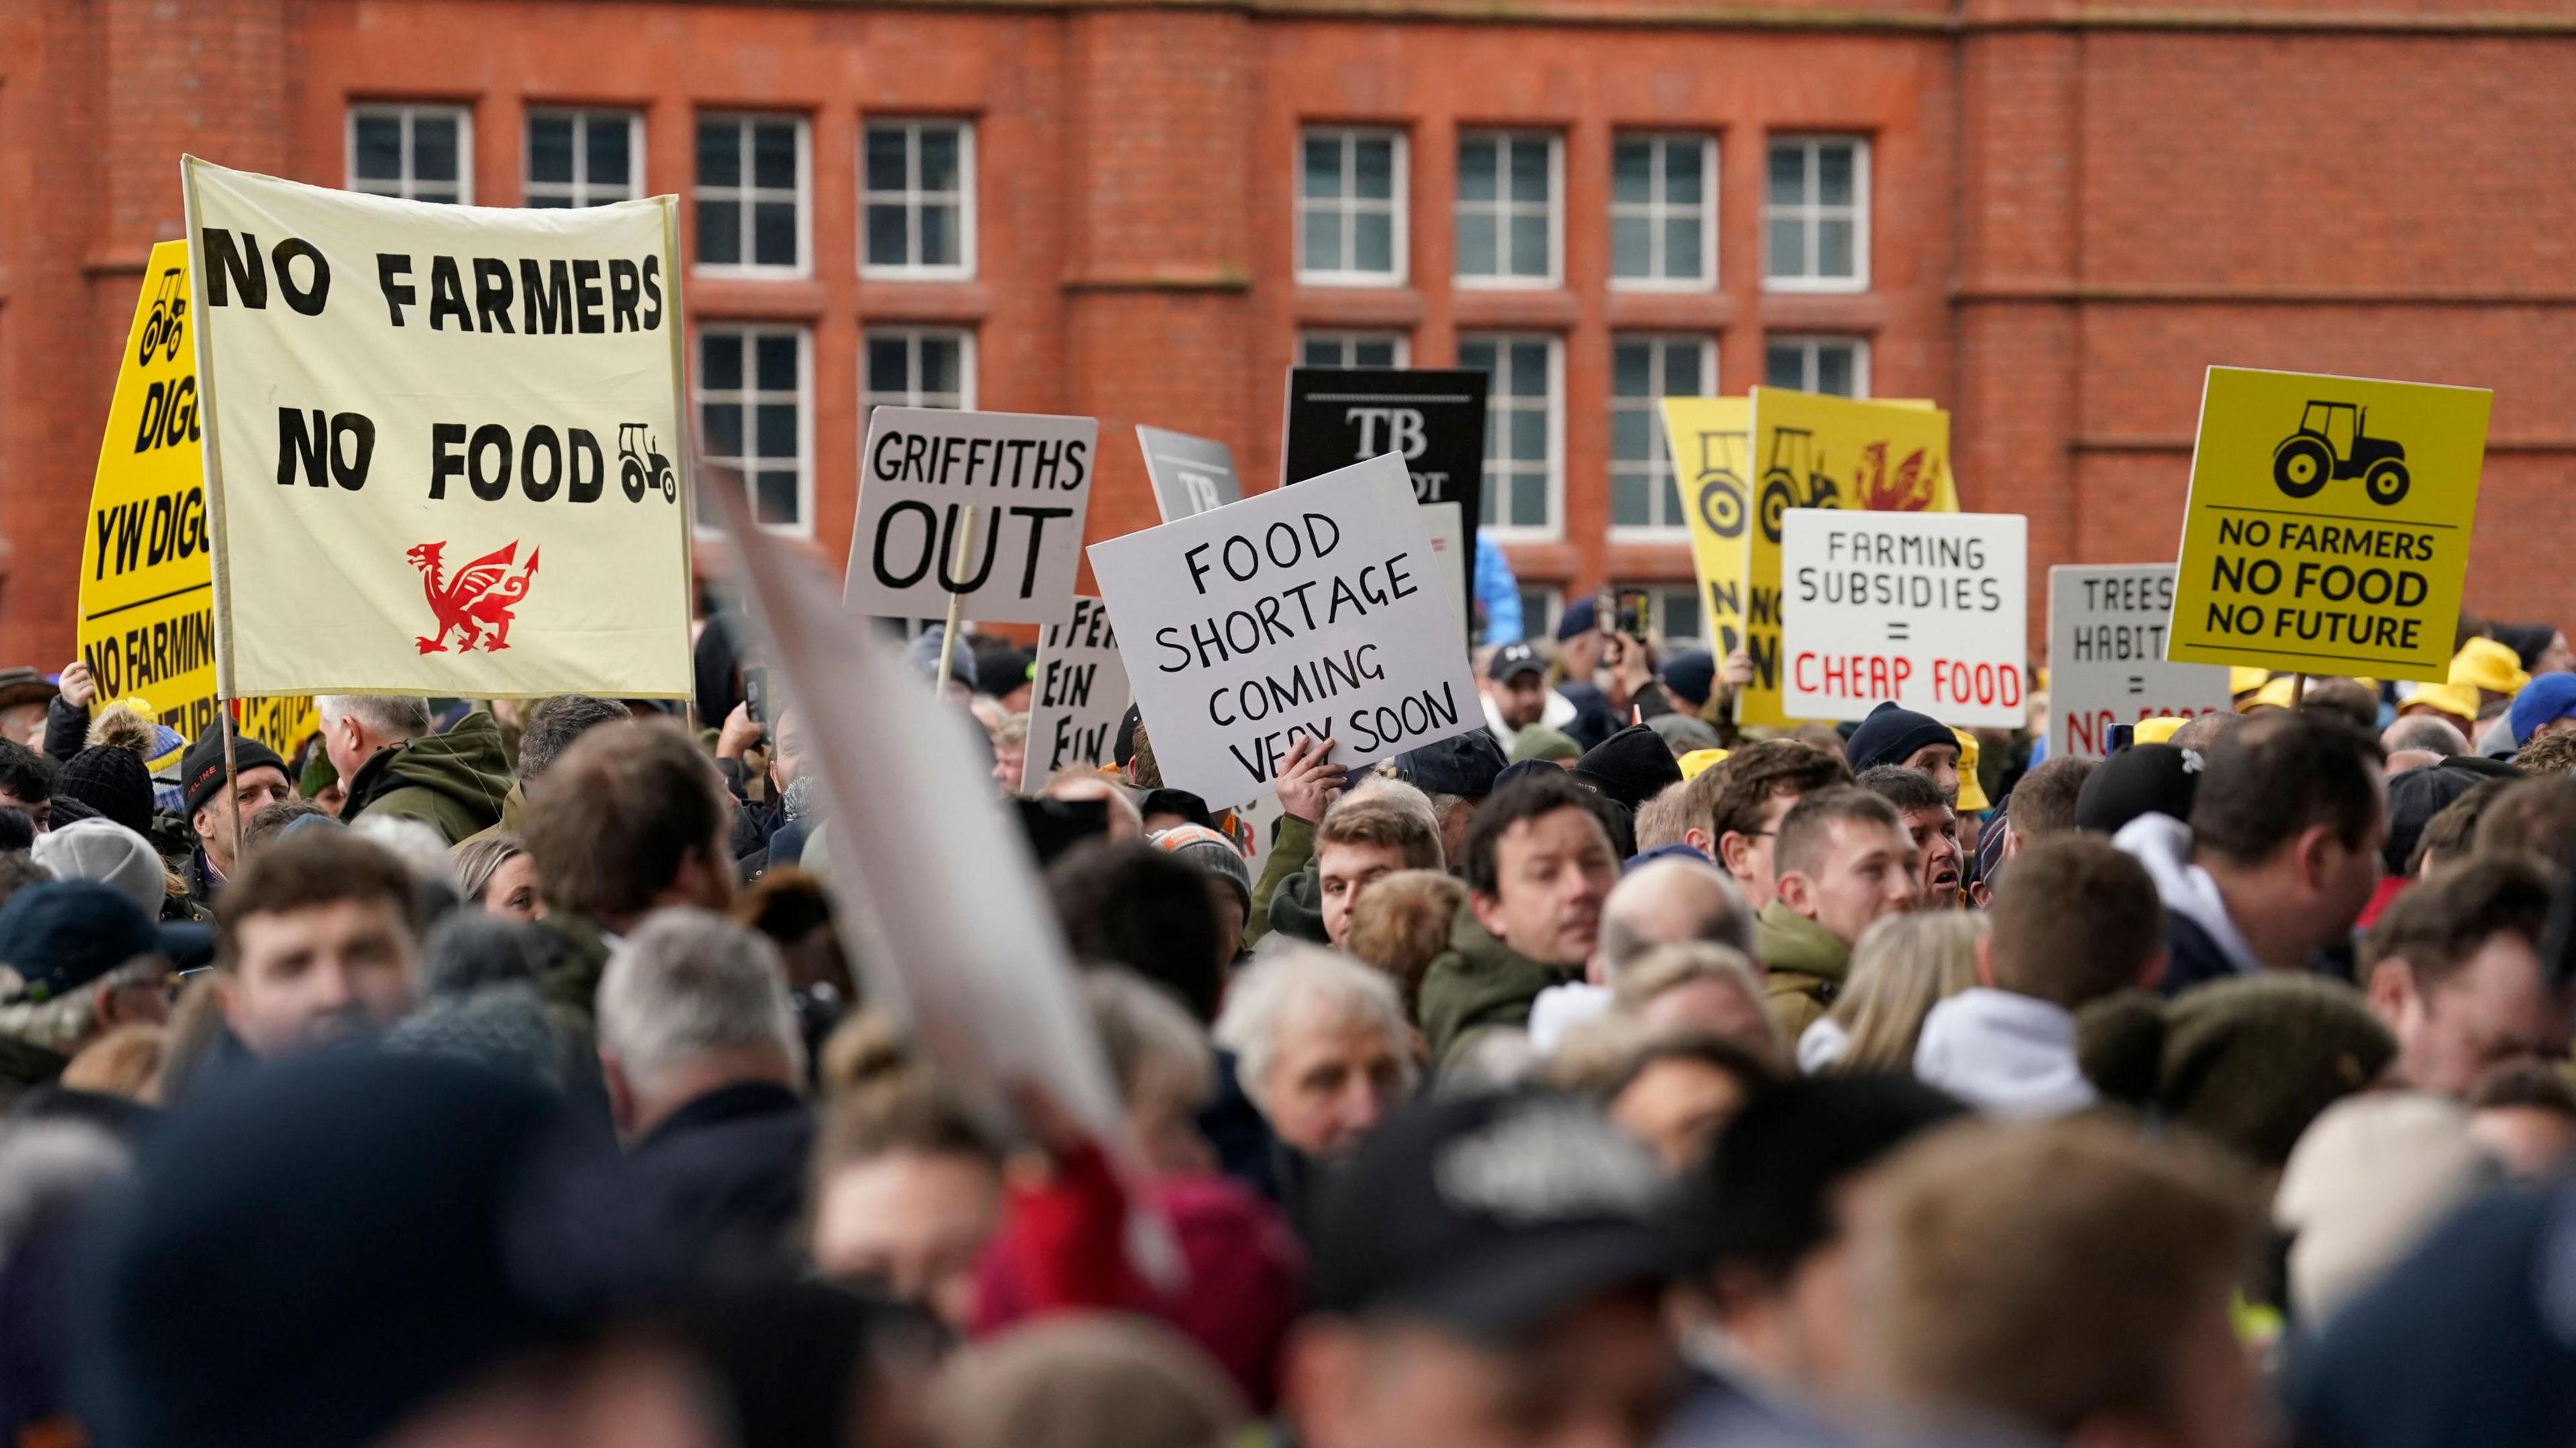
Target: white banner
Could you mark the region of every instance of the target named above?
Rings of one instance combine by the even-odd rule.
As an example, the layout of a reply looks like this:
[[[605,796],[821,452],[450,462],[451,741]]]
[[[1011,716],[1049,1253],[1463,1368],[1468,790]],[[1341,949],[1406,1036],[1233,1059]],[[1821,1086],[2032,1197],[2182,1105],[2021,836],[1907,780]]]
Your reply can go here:
[[[980,622],[1056,624],[1069,613],[1093,472],[1097,424],[1093,418],[886,407],[873,412],[861,456],[860,491],[845,580],[845,604],[864,615],[918,619],[943,618],[952,592],[964,595],[963,618]],[[969,505],[975,516],[962,568],[958,541]]]
[[[1889,512],[1795,509],[1786,512],[1781,545],[1783,707],[1790,717],[1859,720],[1890,699],[1953,726],[2019,727],[2026,718],[2026,520],[2019,515]]]
[[[492,209],[420,203],[317,188],[188,159],[182,161],[206,489],[214,536],[215,650],[223,695],[377,692],[488,697],[583,693],[684,698],[692,689],[688,474],[674,197],[573,210]]]
[[[1061,769],[1074,766],[1100,766],[1114,761],[1115,731],[1132,700],[1124,663],[1105,607],[1097,597],[1076,595],[1068,621],[1048,627],[1037,651],[1030,694],[1029,729],[1019,789],[1032,794]]]
[[[2229,669],[2219,665],[2165,662],[2165,647],[2177,572],[2173,564],[2096,566],[2060,565],[2049,574],[2049,751],[2052,756],[2106,757],[2111,727],[2150,718],[2227,712],[2231,707]]]
[[[1094,575],[1115,619],[1130,679],[1166,783],[1199,794],[1213,806],[1241,803],[1268,790],[1280,759],[1298,738],[1313,736],[1336,740],[1335,762],[1356,767],[1484,724],[1468,663],[1456,596],[1447,591],[1401,457],[1389,454],[1227,507],[1090,547]]]

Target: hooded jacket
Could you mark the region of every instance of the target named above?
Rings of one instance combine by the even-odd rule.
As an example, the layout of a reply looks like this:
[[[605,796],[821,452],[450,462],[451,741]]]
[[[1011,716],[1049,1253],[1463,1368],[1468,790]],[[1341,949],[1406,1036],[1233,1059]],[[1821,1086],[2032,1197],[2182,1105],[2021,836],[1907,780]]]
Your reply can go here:
[[[1914,1074],[1925,1083],[1947,1091],[1989,1115],[2005,1117],[2053,1117],[2087,1109],[2096,1103],[2098,1095],[2078,1065],[2075,1016],[2061,1006],[2037,998],[1988,987],[1975,987],[1938,1002],[1925,1018],[1913,1061]]]
[[[1455,917],[1447,948],[1430,963],[1419,990],[1419,1017],[1432,1060],[1444,1067],[1467,1037],[1488,1027],[1526,1028],[1534,999],[1548,987],[1581,979],[1583,967],[1553,967],[1520,954],[1488,931],[1464,905]]]
[[[339,818],[349,824],[368,814],[420,820],[436,829],[450,847],[498,823],[513,782],[498,726],[489,712],[477,709],[446,733],[424,737],[378,752],[363,765],[352,780]]]
[[[1822,1017],[1838,997],[1848,972],[1849,947],[1821,926],[1774,899],[1755,918],[1755,950],[1765,969],[1766,1007],[1784,1040],[1797,1042],[1809,1026]]]
[[[2147,813],[2134,818],[2114,836],[2114,846],[2138,859],[2152,877],[2166,911],[2167,970],[2157,988],[2159,994],[2172,998],[2193,987],[2233,976],[2259,974],[2264,967],[2230,917],[2215,880],[2208,871],[2191,862],[2192,837],[2188,825],[2165,814]]]

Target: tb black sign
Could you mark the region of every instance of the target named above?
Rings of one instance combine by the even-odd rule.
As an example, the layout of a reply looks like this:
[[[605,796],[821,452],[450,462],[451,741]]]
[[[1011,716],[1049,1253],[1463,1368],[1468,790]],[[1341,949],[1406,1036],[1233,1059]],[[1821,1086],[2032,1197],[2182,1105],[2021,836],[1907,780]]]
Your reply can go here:
[[[1454,503],[1460,506],[1468,596],[1460,601],[1472,635],[1475,540],[1480,517],[1489,377],[1481,370],[1294,368],[1289,372],[1282,482],[1296,483],[1393,451],[1404,459],[1418,504]]]

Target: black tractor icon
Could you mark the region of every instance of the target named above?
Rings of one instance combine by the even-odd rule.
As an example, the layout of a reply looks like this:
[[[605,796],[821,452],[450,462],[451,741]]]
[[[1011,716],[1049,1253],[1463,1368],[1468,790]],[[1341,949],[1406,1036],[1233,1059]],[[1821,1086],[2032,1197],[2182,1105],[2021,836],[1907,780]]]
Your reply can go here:
[[[1745,493],[1739,455],[1746,438],[1739,432],[1703,432],[1698,434],[1700,463],[1693,480],[1697,506],[1703,522],[1718,538],[1740,537],[1745,523]]]
[[[2280,491],[2291,498],[2305,499],[2318,493],[2328,481],[2361,478],[2368,498],[2379,506],[2393,506],[2405,497],[2412,483],[2403,446],[2392,439],[2366,435],[2366,409],[2349,402],[2311,401],[2306,404],[2299,429],[2277,446],[2273,456],[2273,480]]]
[[[1839,506],[1839,487],[1825,469],[1822,452],[1814,447],[1810,429],[1782,427],[1774,432],[1772,454],[1764,470],[1759,507],[1760,522],[1765,539],[1775,544],[1781,540],[1785,512],[1792,508],[1813,508]]]
[[[620,424],[619,445],[621,464],[621,484],[630,501],[639,501],[651,491],[659,490],[667,501],[676,501],[678,489],[674,470],[667,457],[654,450],[657,440],[650,435],[645,423]]]

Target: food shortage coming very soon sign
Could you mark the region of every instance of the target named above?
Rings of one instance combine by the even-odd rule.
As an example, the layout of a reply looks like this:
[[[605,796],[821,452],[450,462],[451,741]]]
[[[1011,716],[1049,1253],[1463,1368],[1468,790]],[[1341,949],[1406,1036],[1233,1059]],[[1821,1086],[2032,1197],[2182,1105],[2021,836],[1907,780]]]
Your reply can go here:
[[[183,164],[214,571],[217,667],[226,694],[376,692],[484,697],[582,693],[682,698],[692,689],[690,536],[675,197],[572,210],[517,210],[425,204],[301,185],[185,159]]]
[[[1105,605],[1095,596],[1075,595],[1067,622],[1048,626],[1042,637],[1033,669],[1028,735],[1019,788],[1032,794],[1059,770],[1076,766],[1098,767],[1114,760],[1115,730],[1131,703],[1131,691]]]
[[[1219,807],[1240,804],[1267,792],[1288,749],[1302,737],[1331,738],[1335,763],[1357,767],[1484,724],[1467,661],[1457,603],[1443,586],[1401,456],[1389,454],[1239,504],[1091,546],[1089,553],[1163,778]]]
[[[2447,678],[2465,574],[2492,393],[2480,389],[2214,367],[2208,372],[2191,474],[2167,656],[2178,662],[2249,665],[2296,672],[2437,681]]]
[[[1784,704],[1791,715],[1857,721],[1887,700],[1955,726],[2019,727],[2026,719],[2026,520],[2019,515],[1850,512],[1798,509],[1785,514],[1781,552],[1784,622],[1781,648]]]
[[[2113,726],[2159,717],[2188,718],[2231,709],[2229,671],[2217,665],[2169,663],[2165,657],[2166,633],[2176,585],[2176,567],[2170,564],[2059,565],[2049,573],[2049,694],[2051,756],[2106,757]]]
[[[191,325],[186,242],[169,240],[153,247],[119,368],[84,531],[76,645],[96,684],[98,710],[122,701],[193,741],[214,722],[217,705],[211,537],[203,491],[202,430]],[[313,729],[310,698],[280,695],[241,701],[241,730],[286,754]]]
[[[862,454],[862,477],[845,584],[845,603],[862,614],[898,618],[943,618],[952,595],[963,595],[962,617],[984,622],[1054,624],[1070,613],[1095,459],[1097,424],[1093,418],[882,407],[872,413]]]

